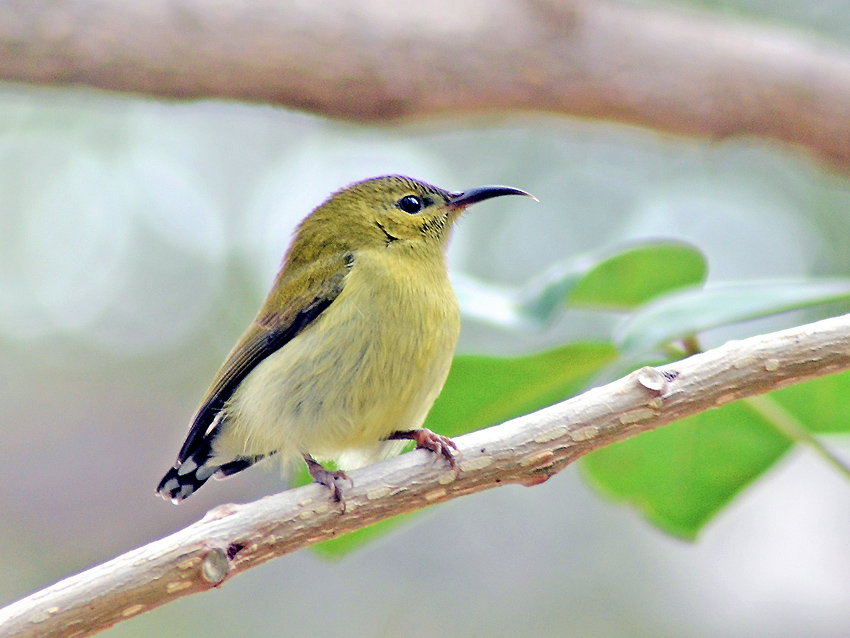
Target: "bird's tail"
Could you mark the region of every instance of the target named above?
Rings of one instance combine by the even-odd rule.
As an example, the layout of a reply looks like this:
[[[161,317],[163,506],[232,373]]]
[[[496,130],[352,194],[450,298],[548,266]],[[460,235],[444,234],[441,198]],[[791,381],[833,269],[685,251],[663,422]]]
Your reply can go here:
[[[265,456],[238,457],[230,461],[222,463],[220,458],[214,458],[212,447],[213,436],[208,435],[202,442],[199,448],[183,461],[176,463],[174,467],[170,468],[157,487],[158,494],[164,498],[170,500],[176,504],[187,498],[212,477],[223,478],[244,470],[263,458]]]

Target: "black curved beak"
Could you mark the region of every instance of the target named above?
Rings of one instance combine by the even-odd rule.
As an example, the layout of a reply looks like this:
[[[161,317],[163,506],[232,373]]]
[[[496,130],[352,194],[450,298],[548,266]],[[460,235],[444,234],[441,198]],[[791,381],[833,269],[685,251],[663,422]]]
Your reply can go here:
[[[508,195],[518,195],[530,197],[536,201],[538,201],[536,197],[522,190],[506,186],[484,186],[457,193],[452,193],[446,206],[450,210],[456,210],[493,198]]]

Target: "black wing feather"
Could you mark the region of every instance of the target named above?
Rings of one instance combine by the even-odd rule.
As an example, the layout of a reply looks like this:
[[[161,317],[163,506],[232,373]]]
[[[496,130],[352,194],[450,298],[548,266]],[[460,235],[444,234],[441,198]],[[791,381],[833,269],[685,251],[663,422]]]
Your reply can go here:
[[[178,454],[177,463],[181,463],[191,456],[200,444],[202,439],[217,415],[232,395],[238,386],[257,365],[267,357],[282,347],[309,325],[332,303],[333,298],[321,298],[296,315],[292,323],[284,327],[270,330],[251,343],[241,360],[241,364],[233,374],[227,376],[209,399],[199,409],[195,416],[186,439]]]
[[[341,253],[299,269],[290,276],[280,273],[278,283],[268,297],[256,320],[231,353],[209,391],[206,399],[195,415],[174,467],[178,467],[201,447],[217,416],[239,385],[261,361],[278,350],[313,323],[333,302],[343,290],[346,276],[352,267],[354,260],[352,253]],[[301,293],[289,298],[291,290],[312,291],[312,294]],[[281,311],[281,305],[288,306]],[[328,272],[334,273],[328,278]]]

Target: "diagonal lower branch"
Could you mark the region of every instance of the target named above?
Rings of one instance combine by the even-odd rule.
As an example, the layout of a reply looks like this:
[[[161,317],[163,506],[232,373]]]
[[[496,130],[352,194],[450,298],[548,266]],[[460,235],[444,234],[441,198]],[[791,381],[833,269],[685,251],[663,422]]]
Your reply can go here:
[[[850,162],[850,51],[793,32],[720,18],[604,0],[504,0],[498,3],[390,3],[367,0],[327,0],[321,3],[272,0],[152,0],[130,3],[107,0],[0,0],[0,79],[38,84],[78,85],[175,98],[220,98],[267,102],[328,116],[373,122],[483,111],[540,111],[619,121],[673,133],[718,138],[739,135],[756,135],[800,145],[833,162]]]
[[[326,489],[313,484],[242,505],[227,504],[210,511],[201,521],[172,535],[69,578],[0,610],[0,638],[85,636],[180,597],[219,585],[225,580],[276,557],[393,516],[508,483],[536,485],[586,453],[640,433],[744,397],[753,396],[819,376],[850,369],[850,314],[804,326],[735,342],[658,369],[646,368],[619,380],[543,410],[455,439],[463,455],[460,477],[425,451],[416,451],[352,473],[355,486],[346,492],[346,513],[330,501]]]

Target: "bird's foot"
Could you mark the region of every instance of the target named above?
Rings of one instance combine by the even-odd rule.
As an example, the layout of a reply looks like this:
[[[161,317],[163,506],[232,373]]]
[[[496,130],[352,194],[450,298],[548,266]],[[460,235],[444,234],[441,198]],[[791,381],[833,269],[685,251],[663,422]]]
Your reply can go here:
[[[318,483],[325,486],[330,489],[334,501],[339,502],[342,506],[342,511],[345,512],[345,500],[337,481],[342,480],[347,481],[353,488],[353,482],[349,476],[342,470],[332,471],[326,469],[318,462],[309,455],[304,455],[304,459],[307,465],[308,470],[314,482]]]
[[[460,469],[457,462],[457,457],[461,455],[456,445],[449,437],[438,434],[426,428],[420,428],[408,431],[398,431],[394,432],[386,438],[394,440],[404,439],[414,441],[417,448],[427,449],[445,458],[449,463],[456,477],[460,474]]]

